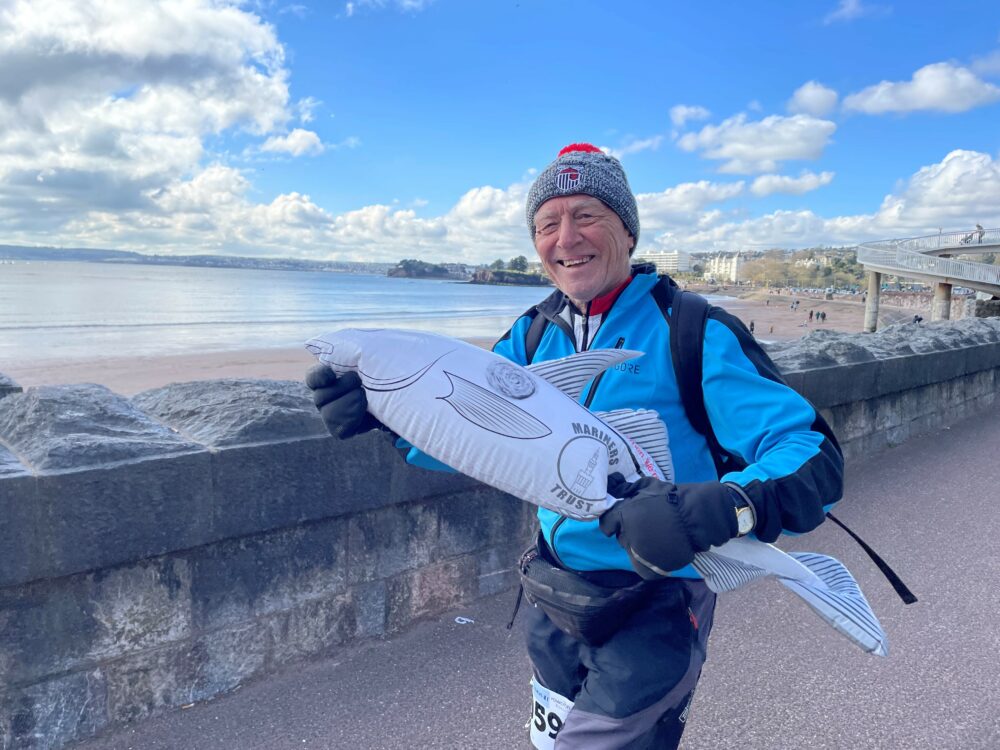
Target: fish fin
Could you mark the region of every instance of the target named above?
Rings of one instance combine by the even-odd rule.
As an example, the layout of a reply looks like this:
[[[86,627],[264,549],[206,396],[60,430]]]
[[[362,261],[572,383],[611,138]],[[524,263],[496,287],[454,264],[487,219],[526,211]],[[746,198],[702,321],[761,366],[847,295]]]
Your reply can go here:
[[[620,349],[597,349],[578,353],[562,358],[529,365],[525,368],[542,378],[575,400],[578,400],[586,384],[609,367],[632,358],[643,356],[642,352]]]
[[[674,475],[672,457],[669,447],[669,440],[666,426],[656,411],[643,409],[638,410],[621,409],[612,411],[594,412],[596,416],[618,432],[634,440],[654,461],[667,479],[672,479]]]
[[[792,552],[791,556],[817,576],[824,586],[815,586],[798,580],[780,579],[782,584],[797,594],[826,622],[868,652],[883,656],[888,656],[888,638],[878,619],[854,578],[841,562],[829,556],[806,552]]]
[[[528,412],[512,404],[506,399],[452,373],[443,371],[452,386],[452,392],[441,398],[456,410],[466,420],[490,432],[515,439],[538,439],[551,434],[551,429]]]

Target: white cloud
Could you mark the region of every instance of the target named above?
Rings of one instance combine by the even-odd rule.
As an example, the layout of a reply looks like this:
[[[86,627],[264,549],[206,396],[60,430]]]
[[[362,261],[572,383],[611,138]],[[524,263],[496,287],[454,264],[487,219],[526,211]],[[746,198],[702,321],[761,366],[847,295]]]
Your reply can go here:
[[[178,180],[199,172],[207,136],[235,129],[263,136],[284,128],[291,117],[283,49],[270,26],[240,8],[212,0],[187,0],[171,3],[135,0],[127,4],[92,1],[33,0],[8,4],[0,17],[0,151],[0,210],[12,232],[42,222],[54,233],[73,223],[87,223],[88,213],[104,216],[115,211],[156,210],[149,196]]]
[[[388,8],[393,8],[400,11],[412,13],[423,11],[435,1],[433,0],[354,0],[345,4],[345,16],[351,17],[362,9],[369,8],[375,10],[382,10]]]
[[[799,113],[811,115],[818,117],[824,117],[835,109],[838,98],[837,92],[815,81],[810,81],[797,88],[787,106],[789,111],[794,114]]]
[[[657,150],[663,140],[663,136],[658,135],[645,139],[632,139],[627,141],[625,145],[617,149],[603,149],[610,155],[620,160],[625,156],[648,150]]]
[[[324,146],[316,132],[296,128],[284,136],[272,136],[259,148],[264,152],[281,152],[288,153],[294,156],[311,155],[316,155],[324,152]]]
[[[761,176],[755,179],[750,188],[750,192],[757,196],[762,197],[776,193],[793,194],[803,194],[817,189],[830,183],[833,179],[835,173],[826,171],[819,174],[804,171],[798,178],[773,174]]]
[[[690,121],[707,119],[710,115],[710,111],[703,107],[695,105],[676,105],[670,109],[669,113],[671,121],[676,127],[680,128]]]
[[[885,15],[891,12],[891,7],[887,6],[871,5],[865,5],[859,0],[840,0],[836,9],[828,14],[824,19],[824,24],[828,25],[837,22],[848,22],[866,16],[880,16]]]
[[[934,234],[940,226],[946,230],[971,228],[977,221],[988,227],[1000,225],[1000,160],[979,152],[954,150],[938,163],[921,168],[894,192],[885,196],[877,210],[870,213],[824,218],[808,210],[794,211],[780,210],[767,215],[739,221],[717,213],[709,223],[671,228],[650,240],[660,244],[707,250],[751,245],[801,247],[820,244],[847,245],[869,240]]]
[[[920,110],[932,110],[953,113],[961,112],[1000,100],[1000,88],[979,78],[969,69],[947,62],[928,65],[916,71],[910,81],[898,82],[883,81],[844,98],[844,108],[871,114],[881,114],[889,112],[908,112]]]
[[[725,201],[741,195],[744,189],[744,181],[732,183],[714,183],[703,180],[696,182],[682,183],[658,193],[644,193],[636,196],[639,211],[641,227],[645,230],[654,230],[667,226],[691,223],[697,219],[698,213],[709,204]]]
[[[795,159],[815,159],[821,156],[837,126],[833,122],[801,114],[789,117],[769,116],[759,121],[747,122],[744,113],[723,121],[720,125],[707,125],[699,133],[687,133],[678,140],[678,145],[685,151],[701,150],[706,158],[725,161],[718,171],[745,174],[777,171],[780,162]]]
[[[307,124],[315,119],[314,111],[321,105],[321,102],[313,97],[305,97],[297,102],[296,105],[300,122]]]
[[[304,19],[308,13],[308,9],[305,5],[297,4],[292,4],[281,7],[278,11],[278,15],[290,14],[295,16],[300,19]]]

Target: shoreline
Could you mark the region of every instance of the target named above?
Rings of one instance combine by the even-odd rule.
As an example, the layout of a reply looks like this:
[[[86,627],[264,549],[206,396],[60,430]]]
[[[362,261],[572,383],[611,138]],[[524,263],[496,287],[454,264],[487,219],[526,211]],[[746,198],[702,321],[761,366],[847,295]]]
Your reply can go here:
[[[269,379],[302,381],[306,372],[317,360],[302,347],[277,347],[130,356],[108,356],[63,359],[35,358],[9,364],[0,364],[0,372],[24,388],[48,385],[96,383],[122,395],[130,397],[140,392],[178,382],[233,378]],[[701,289],[721,299],[720,305],[747,324],[754,321],[756,338],[765,344],[798,339],[816,329],[859,333],[863,327],[864,305],[859,301],[821,299],[732,289]],[[912,320],[915,310],[882,305],[878,327]],[[465,341],[488,350],[506,329],[505,325],[495,336],[456,336]],[[444,321],[424,322],[415,328],[425,330],[448,329]],[[809,310],[828,314],[825,323],[808,320]],[[793,300],[799,300],[799,307],[793,311],[789,306]]]

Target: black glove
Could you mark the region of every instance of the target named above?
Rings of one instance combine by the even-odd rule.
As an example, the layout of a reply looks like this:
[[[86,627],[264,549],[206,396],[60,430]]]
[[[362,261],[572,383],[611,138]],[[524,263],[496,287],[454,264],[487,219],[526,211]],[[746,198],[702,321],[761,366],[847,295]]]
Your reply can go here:
[[[622,500],[600,516],[599,526],[606,536],[616,536],[619,543],[628,553],[635,571],[644,579],[657,579],[692,562],[696,553],[707,551],[710,546],[719,546],[738,534],[735,503],[727,488],[719,482],[688,484],[681,489],[671,483],[646,476],[629,484],[619,472],[608,476],[608,493]]]
[[[385,429],[383,425],[367,411],[367,398],[359,377],[356,372],[349,372],[339,377],[325,364],[317,364],[306,373],[305,383],[312,391],[313,400],[329,432],[335,437],[345,439],[375,429]]]

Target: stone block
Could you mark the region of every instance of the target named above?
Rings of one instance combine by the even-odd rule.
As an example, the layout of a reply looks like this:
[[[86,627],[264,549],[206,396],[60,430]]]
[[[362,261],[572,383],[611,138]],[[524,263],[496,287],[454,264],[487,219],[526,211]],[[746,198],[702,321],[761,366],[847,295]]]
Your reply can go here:
[[[887,443],[892,446],[900,445],[910,438],[911,434],[911,421],[905,421],[899,425],[886,429],[885,434]]]
[[[162,559],[139,563],[134,566],[46,581],[0,590],[0,684],[32,683],[51,675],[88,668],[101,661],[186,638],[191,631],[190,582],[186,564],[181,561]]]
[[[259,446],[220,449],[213,457],[212,466],[214,488],[213,529],[218,539],[244,535],[393,504],[388,481],[383,472],[370,476],[373,465],[371,452],[362,450],[373,438],[361,436],[354,441],[342,442],[328,438],[313,438]]]
[[[818,408],[827,407],[869,398],[875,386],[881,363],[877,361],[863,361],[850,364],[806,370],[799,373],[798,386],[792,386]]]
[[[37,485],[43,541],[52,552],[44,574],[54,577],[160,555],[174,550],[191,548],[212,540],[212,492],[209,454],[202,452],[120,465],[38,476]]]
[[[0,692],[0,746],[5,750],[47,750],[51,748],[60,748],[73,741],[86,739],[108,726],[107,691],[103,675],[96,670],[63,676],[25,687]]]
[[[337,519],[323,523],[306,525],[253,537],[229,540],[192,551],[186,555],[191,571],[191,594],[194,627],[200,631],[232,626],[275,612],[292,609],[309,600],[327,598],[346,589],[348,528],[346,520]]]
[[[155,714],[164,709],[206,700],[227,692],[264,671],[273,651],[273,639],[270,624],[265,621],[252,623],[240,628],[220,631],[151,651],[140,652],[107,665],[109,702],[111,718],[115,723],[135,721]]]
[[[43,533],[37,493],[37,484],[35,478],[29,474],[11,474],[0,476],[0,547],[0,588],[28,581],[37,577],[37,571],[44,569],[51,554],[47,540]]]
[[[199,660],[198,672],[191,684],[191,701],[203,701],[229,691],[255,676],[264,672],[273,651],[273,635],[267,621],[259,621],[236,629],[217,631],[203,636],[197,640],[192,648],[192,652]]]
[[[191,640],[152,651],[136,653],[107,665],[108,703],[110,719],[113,724],[123,724],[145,719],[166,708],[174,708],[194,702],[194,685],[204,659],[204,652],[193,648]]]
[[[530,545],[526,542],[522,544],[501,544],[482,551],[477,557],[477,576],[478,580],[477,591],[477,596],[489,596],[509,589],[517,585],[519,577],[517,567],[521,553]]]
[[[434,559],[470,552],[518,537],[521,527],[524,502],[505,493],[480,485],[472,490],[437,500],[440,517],[440,526],[438,544],[434,555]]]
[[[435,557],[438,540],[438,520],[437,505],[429,503],[413,503],[371,511],[350,518],[348,572],[350,584],[391,577],[401,571],[415,569],[426,565]]]
[[[477,563],[474,556],[463,556],[397,575],[387,583],[387,630],[394,633],[416,619],[441,612],[475,596],[478,588]]]
[[[873,400],[874,412],[874,421],[871,426],[874,430],[879,432],[894,428],[902,422],[902,409],[903,397],[898,393],[893,393]]]
[[[38,387],[0,400],[0,440],[37,472],[63,471],[135,461],[155,456],[176,455],[201,449],[137,409],[126,399],[101,386],[84,383],[83,385]]]
[[[354,637],[358,629],[357,613],[355,603],[349,593],[335,597],[305,602],[291,610],[278,614],[268,620],[274,645],[272,665],[277,666],[306,657],[328,655],[338,646]]]
[[[968,373],[994,369],[1000,367],[1000,343],[990,342],[981,344],[979,346],[971,347],[966,350],[967,368]]]
[[[385,634],[387,610],[387,589],[385,581],[374,581],[366,584],[360,584],[352,588],[352,596],[355,602],[356,618],[356,634],[360,637],[379,636]]]
[[[310,392],[302,382],[255,379],[221,379],[172,384],[138,394],[132,398],[132,403],[144,412],[200,444],[215,447],[286,441],[304,437],[320,437],[328,434],[312,402]]]
[[[478,481],[461,474],[420,468],[406,463],[402,451],[392,449],[398,455],[388,466],[390,473],[390,497],[397,503],[417,501],[457,494],[472,490],[482,486]]]

